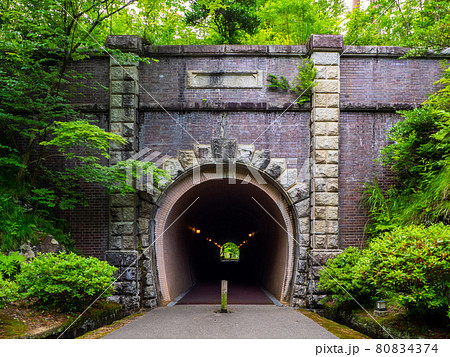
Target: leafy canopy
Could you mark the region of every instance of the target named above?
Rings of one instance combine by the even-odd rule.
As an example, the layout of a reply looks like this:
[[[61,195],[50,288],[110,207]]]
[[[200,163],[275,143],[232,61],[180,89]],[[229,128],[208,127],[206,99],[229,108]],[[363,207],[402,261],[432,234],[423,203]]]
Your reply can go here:
[[[256,0],[195,0],[190,3],[190,10],[186,11],[185,16],[186,24],[201,27],[205,27],[211,30],[211,37],[217,37],[217,43],[230,44],[235,44],[242,43],[245,34],[253,35],[256,32],[259,24],[259,19],[256,13]]]
[[[365,10],[356,9],[348,14],[347,31],[345,40],[348,45],[388,45],[409,47],[413,49],[412,54],[420,54],[432,50],[438,51],[446,47],[450,47],[450,0],[412,0],[406,1],[378,0],[370,3],[369,7]]]
[[[72,96],[82,92],[83,87],[89,82],[89,90],[106,90],[102,85],[91,80],[92,75],[77,73],[71,69],[70,63],[88,58],[102,49],[109,19],[127,8],[135,0],[67,0],[62,2],[53,0],[12,1],[0,3],[0,132],[0,165],[1,203],[0,246],[4,249],[13,247],[44,232],[56,234],[58,239],[66,239],[55,229],[50,229],[46,222],[53,221],[51,212],[54,207],[61,209],[71,209],[80,204],[85,204],[86,200],[78,185],[83,182],[100,183],[110,191],[129,192],[134,189],[126,180],[125,169],[142,164],[131,161],[121,162],[115,165],[108,165],[108,151],[111,145],[121,146],[128,142],[121,137],[102,129],[101,115],[84,113],[76,109],[71,102]],[[157,183],[159,176],[165,176],[164,172],[155,168],[152,163],[145,163],[146,167]],[[114,55],[121,56],[117,50]]]

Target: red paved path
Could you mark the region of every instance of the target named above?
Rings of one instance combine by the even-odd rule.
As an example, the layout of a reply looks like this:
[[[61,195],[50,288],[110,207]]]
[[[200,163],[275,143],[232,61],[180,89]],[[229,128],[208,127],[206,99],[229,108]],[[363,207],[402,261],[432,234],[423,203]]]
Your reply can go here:
[[[259,286],[251,283],[238,282],[228,281],[228,304],[262,305],[269,304],[273,304],[271,301]],[[220,304],[220,281],[203,281],[196,284],[189,293],[184,296],[177,304],[181,305],[186,304],[203,304],[201,305],[210,304]]]

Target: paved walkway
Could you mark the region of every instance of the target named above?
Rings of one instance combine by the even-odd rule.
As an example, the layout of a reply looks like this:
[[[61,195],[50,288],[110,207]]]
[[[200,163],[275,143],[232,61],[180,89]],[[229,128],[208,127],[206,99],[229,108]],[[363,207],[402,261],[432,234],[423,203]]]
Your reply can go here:
[[[290,307],[278,307],[274,305],[229,305],[229,313],[217,313],[213,311],[220,309],[220,305],[176,305],[171,307],[161,307],[153,309],[138,319],[111,333],[103,338],[110,339],[164,339],[177,338],[190,339],[229,338],[233,339],[242,338],[269,338],[276,339],[283,338],[287,339],[338,338],[301,313]]]

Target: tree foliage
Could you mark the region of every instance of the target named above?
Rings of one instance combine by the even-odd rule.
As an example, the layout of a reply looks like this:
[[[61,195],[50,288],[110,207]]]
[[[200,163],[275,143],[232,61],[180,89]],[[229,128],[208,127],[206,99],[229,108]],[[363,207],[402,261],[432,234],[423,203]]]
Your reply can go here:
[[[412,0],[408,1],[392,0],[378,0],[371,2],[366,10],[355,9],[348,15],[347,32],[345,40],[348,45],[388,45],[409,47],[413,49],[412,54],[420,54],[432,50],[438,51],[443,48],[450,46],[450,0]]]
[[[256,0],[195,0],[190,3],[190,10],[186,11],[185,16],[185,20],[188,25],[200,27],[206,27],[213,31],[209,34],[213,37],[217,37],[216,42],[226,44],[238,44],[243,42],[244,34],[252,35],[256,32],[259,24],[259,19],[256,13]]]
[[[269,0],[261,3],[257,13],[260,20],[260,25],[258,30],[253,36],[247,36],[246,43],[257,44],[280,44],[293,45],[306,44],[311,34],[339,34],[343,10],[343,3],[339,0],[323,0],[319,1],[303,0],[288,0],[284,1],[274,0]]]
[[[122,145],[126,142],[122,137],[100,129],[97,116],[79,112],[71,105],[70,96],[79,83],[91,75],[73,72],[68,65],[72,62],[87,59],[93,53],[102,49],[108,19],[127,8],[134,0],[68,0],[60,2],[53,0],[31,0],[14,2],[9,1],[0,3],[0,129],[2,133],[0,137],[0,182],[4,188],[1,199],[3,210],[0,214],[6,219],[0,227],[0,239],[9,247],[13,237],[19,242],[26,238],[31,238],[35,232],[49,228],[45,222],[52,208],[69,209],[85,201],[77,187],[81,181],[96,182],[120,192],[128,192],[134,189],[125,182],[124,168],[134,164],[130,161],[111,166],[107,165],[108,151],[111,144]],[[163,175],[163,171],[154,169],[155,176]],[[105,90],[100,84],[95,84],[93,89]],[[12,222],[8,227],[4,222]]]
[[[239,260],[239,258],[240,252],[238,247],[235,243],[231,242],[224,243],[220,250],[220,256],[222,260]]]
[[[342,0],[289,0],[285,1],[275,0],[165,0],[161,1],[145,0],[138,0],[134,6],[113,15],[103,28],[106,34],[138,34],[151,44],[159,45],[188,44],[288,44],[296,45],[305,44],[311,33],[340,33],[340,27],[345,12]]]

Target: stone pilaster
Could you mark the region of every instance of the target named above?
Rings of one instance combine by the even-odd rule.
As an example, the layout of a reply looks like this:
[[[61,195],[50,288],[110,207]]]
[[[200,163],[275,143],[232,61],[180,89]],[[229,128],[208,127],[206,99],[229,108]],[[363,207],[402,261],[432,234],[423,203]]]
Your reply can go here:
[[[113,298],[124,305],[126,310],[131,311],[140,307],[140,266],[138,250],[139,219],[138,212],[138,196],[134,193],[124,195],[112,194],[110,200],[110,234],[108,251],[106,257],[109,263],[118,267],[118,280],[116,284],[116,294]],[[110,58],[110,131],[125,138],[128,143],[123,146],[112,145],[110,149],[110,165],[131,158],[135,158],[138,150],[138,124],[137,115],[139,90],[138,86],[139,74],[138,67],[139,63],[124,59]],[[142,48],[141,39],[137,36],[108,36],[107,41],[108,48],[120,49],[123,54],[130,53],[140,53]]]
[[[321,297],[317,288],[318,272],[324,261],[321,255],[328,257],[338,252],[339,246],[339,125],[340,111],[339,107],[340,81],[340,55],[343,49],[343,38],[339,35],[312,35],[308,43],[309,56],[313,61],[317,70],[316,85],[313,90],[311,118],[311,251],[309,263],[309,269],[308,298],[310,306],[316,306]]]

